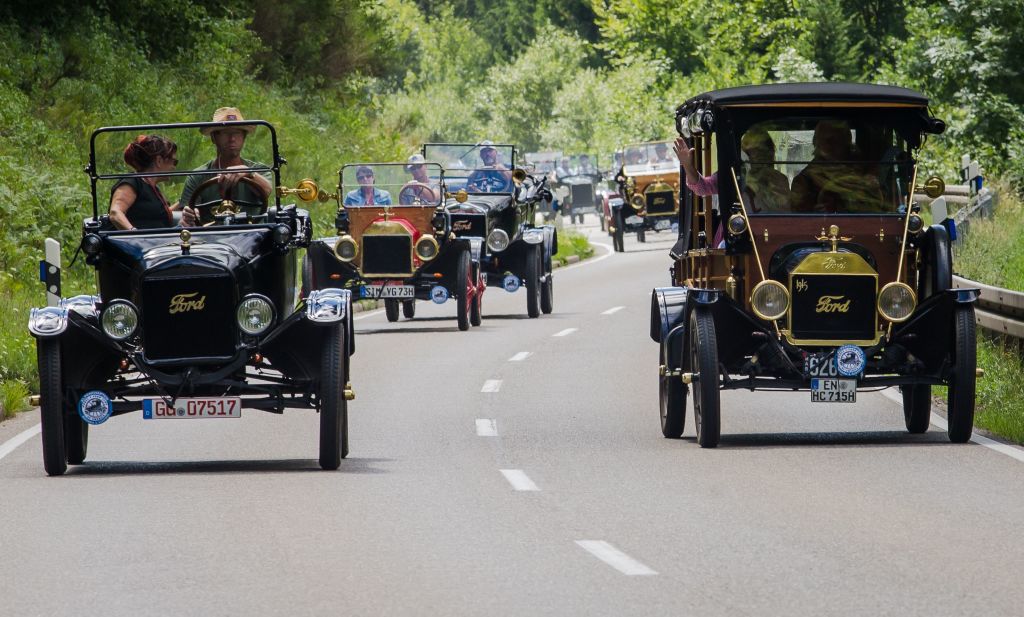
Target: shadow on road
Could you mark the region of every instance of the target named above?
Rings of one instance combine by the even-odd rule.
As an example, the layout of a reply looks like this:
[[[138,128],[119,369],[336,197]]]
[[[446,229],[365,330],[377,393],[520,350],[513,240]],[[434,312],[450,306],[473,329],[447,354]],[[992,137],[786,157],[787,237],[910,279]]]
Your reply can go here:
[[[282,460],[180,461],[138,462],[88,461],[84,464],[69,467],[64,477],[148,475],[165,474],[221,474],[317,472],[322,473],[333,473],[321,470],[316,459],[287,459]],[[375,466],[378,463],[394,462],[394,459],[370,458],[345,458],[335,473],[362,474],[385,474],[390,472]]]
[[[904,431],[827,432],[807,433],[773,433],[725,434],[721,435],[719,448],[737,447],[758,449],[765,448],[799,446],[856,447],[872,446],[895,447],[937,446],[952,445],[943,431],[935,430],[924,434],[910,434]],[[696,437],[684,437],[683,440],[696,443]]]

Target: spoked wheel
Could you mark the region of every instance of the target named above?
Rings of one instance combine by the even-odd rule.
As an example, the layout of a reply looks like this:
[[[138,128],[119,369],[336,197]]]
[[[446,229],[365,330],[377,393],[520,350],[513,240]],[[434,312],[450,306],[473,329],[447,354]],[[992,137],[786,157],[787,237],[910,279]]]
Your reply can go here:
[[[931,404],[931,386],[926,384],[908,385],[901,386],[906,427],[909,432],[915,434],[926,432],[930,424]]]
[[[661,425],[662,433],[665,438],[675,439],[680,438],[685,428],[686,401],[688,393],[688,386],[681,381],[679,377],[666,375],[659,378],[659,390]]]
[[[76,414],[65,414],[63,419],[64,421],[64,437],[67,460],[68,464],[75,465],[81,465],[85,460],[87,455],[88,443],[88,433],[89,425]]]
[[[416,300],[406,300],[402,302],[402,312],[403,316],[407,319],[412,319],[415,317],[416,307]]]
[[[320,413],[320,443],[319,464],[323,470],[336,470],[340,465],[340,461],[348,455],[348,425],[347,404],[344,391],[347,383],[348,357],[347,333],[343,321],[329,326],[329,335],[322,352],[319,391]]]
[[[455,275],[456,283],[454,292],[457,300],[457,314],[458,330],[463,331],[469,330],[470,325],[469,316],[473,300],[472,275],[471,260],[469,251],[464,250],[459,256]]]
[[[472,268],[475,292],[474,292],[472,301],[470,305],[470,322],[473,327],[480,326],[482,322],[482,298],[485,288],[481,272],[481,267],[479,263],[475,263]]]
[[[710,313],[704,309],[696,309],[690,314],[689,353],[690,366],[693,373],[693,402],[697,436],[700,447],[713,448],[718,445],[720,436],[720,398],[716,332],[714,322]]]
[[[530,318],[537,318],[540,314],[540,282],[541,256],[539,246],[534,246],[527,254],[526,259],[525,278],[525,282],[527,289],[527,313]]]
[[[952,367],[948,388],[948,438],[955,443],[963,443],[968,441],[972,434],[975,409],[976,363],[976,336],[975,313],[973,305],[956,305],[953,315],[953,325],[954,347]]]
[[[388,322],[397,322],[399,318],[399,305],[400,301],[396,299],[385,299],[385,309],[386,317]]]
[[[41,397],[40,410],[44,469],[49,476],[63,475],[67,468],[67,453],[64,433],[63,404],[63,392],[60,343],[53,339],[38,339],[37,344],[37,355]]]

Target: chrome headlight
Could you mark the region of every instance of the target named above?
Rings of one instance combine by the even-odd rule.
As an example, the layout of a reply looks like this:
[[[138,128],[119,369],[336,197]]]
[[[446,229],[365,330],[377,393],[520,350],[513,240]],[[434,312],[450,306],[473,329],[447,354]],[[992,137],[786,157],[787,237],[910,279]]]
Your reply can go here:
[[[905,321],[910,318],[916,307],[916,296],[913,290],[905,283],[893,282],[884,286],[879,294],[877,303],[878,310],[885,319],[897,323]]]
[[[62,333],[67,328],[67,319],[68,309],[61,307],[48,306],[41,308],[32,308],[30,314],[29,322],[28,326],[31,333],[38,336],[48,336]]]
[[[354,260],[358,254],[359,249],[358,244],[351,236],[346,234],[337,240],[334,249],[335,254],[342,262],[350,262]]]
[[[236,312],[236,317],[239,328],[248,335],[258,335],[266,331],[272,323],[274,318],[274,309],[272,304],[266,297],[256,294],[250,294],[241,301]]]
[[[95,295],[79,295],[71,298],[61,299],[60,303],[60,307],[70,311],[74,311],[83,316],[88,317],[95,317],[97,313],[96,306],[100,301],[100,297]]]
[[[420,237],[415,246],[415,251],[418,258],[423,261],[428,261],[436,257],[439,251],[439,244],[433,235],[425,234]]]
[[[529,244],[541,244],[544,239],[544,231],[541,229],[528,229],[523,232],[522,236],[524,241]]]
[[[762,319],[772,321],[780,318],[785,315],[789,308],[790,302],[789,292],[783,284],[773,280],[766,280],[757,284],[752,291],[750,300],[754,313]]]
[[[104,310],[101,319],[101,326],[105,333],[114,340],[121,341],[128,339],[136,332],[138,325],[138,313],[136,309],[130,302],[122,300],[112,301]]]
[[[313,290],[306,300],[306,317],[312,321],[322,323],[330,323],[339,321],[346,317],[351,291],[337,288],[326,288],[319,290]]]
[[[503,229],[494,229],[487,236],[486,242],[489,249],[494,252],[500,252],[506,249],[509,245],[510,240],[508,235]]]

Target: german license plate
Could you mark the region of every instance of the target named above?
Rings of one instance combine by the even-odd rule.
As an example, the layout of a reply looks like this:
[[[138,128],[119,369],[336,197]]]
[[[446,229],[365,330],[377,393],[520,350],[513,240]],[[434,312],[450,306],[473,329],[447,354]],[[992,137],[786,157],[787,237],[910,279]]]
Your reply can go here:
[[[667,219],[659,219],[655,224],[654,229],[657,231],[668,230],[671,226],[671,220]]]
[[[839,378],[839,374],[836,366],[834,350],[822,353],[809,355],[805,359],[804,368],[806,373],[811,377]]]
[[[639,216],[634,215],[626,218],[624,222],[629,225],[638,225],[643,223],[643,218]]]
[[[415,287],[410,285],[364,285],[361,291],[361,297],[371,299],[415,299]]]
[[[211,418],[240,418],[242,405],[240,397],[209,397],[207,398],[179,398],[174,403],[174,407],[170,407],[164,399],[143,399],[143,419],[188,419]]]
[[[811,401],[814,403],[824,403],[828,402],[837,403],[852,403],[856,402],[856,380],[850,379],[835,379],[813,378],[811,381]]]

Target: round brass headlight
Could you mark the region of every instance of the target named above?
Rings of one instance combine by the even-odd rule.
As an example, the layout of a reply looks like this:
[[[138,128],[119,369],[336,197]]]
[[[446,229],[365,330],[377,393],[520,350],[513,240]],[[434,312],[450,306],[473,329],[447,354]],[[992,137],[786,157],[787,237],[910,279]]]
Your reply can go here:
[[[415,246],[415,251],[418,258],[423,261],[428,261],[436,257],[439,251],[439,244],[433,235],[425,234],[418,239]]]
[[[728,230],[731,235],[740,235],[746,232],[747,228],[747,220],[740,214],[733,214],[728,220]]]
[[[879,311],[884,318],[895,323],[903,322],[910,318],[916,307],[916,294],[908,285],[898,282],[893,282],[884,286],[879,294],[877,303]]]
[[[640,211],[644,209],[645,205],[644,196],[637,194],[639,195],[634,195],[630,201],[631,206],[636,210]]]
[[[790,301],[789,292],[783,284],[774,280],[766,280],[757,284],[752,291],[750,300],[754,313],[762,319],[771,321],[782,318],[789,309]]]
[[[346,234],[337,240],[334,249],[335,254],[342,262],[350,262],[354,260],[358,254],[358,244],[351,236]]]

